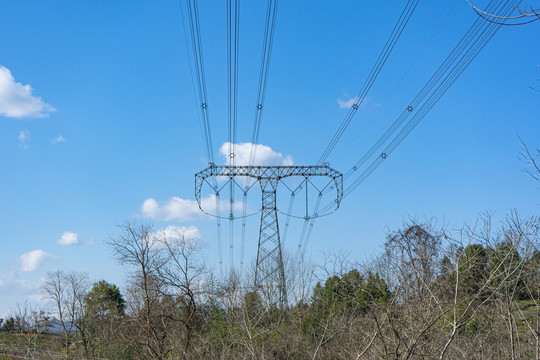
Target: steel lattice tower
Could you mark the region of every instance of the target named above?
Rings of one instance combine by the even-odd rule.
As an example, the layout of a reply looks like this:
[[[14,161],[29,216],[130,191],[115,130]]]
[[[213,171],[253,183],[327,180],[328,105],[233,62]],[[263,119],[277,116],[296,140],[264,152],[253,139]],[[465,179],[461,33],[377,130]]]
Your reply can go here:
[[[261,218],[258,247],[255,275],[255,286],[260,287],[266,280],[270,280],[270,285],[277,284],[279,299],[280,303],[286,302],[287,297],[286,294],[285,277],[280,237],[277,213],[276,194],[278,182],[275,178],[259,181],[262,193],[262,201]]]
[[[256,289],[266,288],[276,295],[280,304],[287,305],[286,282],[278,220],[278,211],[276,201],[277,188],[281,179],[292,177],[303,177],[306,181],[312,177],[329,177],[334,184],[329,188],[336,190],[336,209],[339,205],[343,194],[343,175],[326,164],[318,166],[217,166],[212,163],[209,167],[195,174],[195,195],[198,205],[202,210],[201,199],[202,184],[206,183],[219,195],[219,190],[208,182],[209,178],[225,177],[232,181],[238,177],[247,177],[255,179],[259,182],[262,194],[261,222],[260,226],[254,285]]]

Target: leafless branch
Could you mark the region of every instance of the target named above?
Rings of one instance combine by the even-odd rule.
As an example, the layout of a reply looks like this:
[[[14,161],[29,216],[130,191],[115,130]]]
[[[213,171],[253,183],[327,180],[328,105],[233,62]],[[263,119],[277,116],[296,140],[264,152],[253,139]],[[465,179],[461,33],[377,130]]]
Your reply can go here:
[[[527,168],[523,170],[533,179],[540,182],[540,148],[536,148],[536,153],[530,151],[528,147],[522,139],[518,136],[522,149],[521,156],[522,160],[527,164]]]

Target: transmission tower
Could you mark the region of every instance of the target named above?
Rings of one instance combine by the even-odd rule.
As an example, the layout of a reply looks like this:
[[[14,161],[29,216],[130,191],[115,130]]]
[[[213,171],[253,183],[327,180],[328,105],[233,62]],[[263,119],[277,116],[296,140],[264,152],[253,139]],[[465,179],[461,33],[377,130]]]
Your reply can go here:
[[[341,173],[329,167],[327,163],[316,166],[217,166],[211,163],[209,167],[195,174],[195,196],[200,209],[203,210],[201,193],[204,182],[208,184],[219,198],[220,189],[210,184],[209,180],[213,180],[226,178],[231,181],[239,177],[245,177],[253,179],[259,183],[262,194],[261,218],[257,254],[254,285],[257,290],[264,288],[270,293],[271,298],[275,299],[283,306],[287,305],[286,281],[284,267],[278,220],[278,210],[276,200],[277,188],[280,181],[285,178],[294,177],[302,177],[306,183],[313,177],[326,177],[330,179],[330,188],[335,189],[336,193],[335,204],[338,208],[343,194],[343,177]],[[251,187],[245,187],[244,192],[250,191]],[[317,217],[316,213],[311,217]],[[321,190],[319,196],[323,195]]]

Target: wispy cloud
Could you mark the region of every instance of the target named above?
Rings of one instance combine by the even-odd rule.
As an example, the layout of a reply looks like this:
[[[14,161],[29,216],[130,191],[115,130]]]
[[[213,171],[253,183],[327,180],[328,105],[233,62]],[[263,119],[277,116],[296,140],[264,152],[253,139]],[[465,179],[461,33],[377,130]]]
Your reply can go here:
[[[67,231],[63,233],[63,234],[57,241],[58,244],[65,245],[74,245],[79,244],[78,234],[70,231]]]
[[[21,265],[21,271],[26,272],[31,272],[36,271],[39,267],[45,260],[50,258],[54,258],[55,256],[46,252],[42,250],[34,250],[27,253],[22,254],[19,258]]]
[[[363,98],[358,98],[358,97],[342,99],[337,99],[337,105],[338,103],[340,109],[349,109],[353,107],[355,103],[357,104],[359,108],[364,108],[373,109],[378,108],[382,106],[381,103],[375,102],[373,98],[369,96],[367,96]]]
[[[183,226],[171,225],[160,229],[153,234],[155,239],[163,244],[164,240],[165,241],[172,243],[176,242],[196,244],[199,243],[202,238],[201,234],[198,228],[194,226]]]
[[[62,135],[58,135],[58,136],[52,139],[51,142],[51,143],[55,144],[60,143],[62,143],[66,141],[64,137]]]
[[[33,292],[37,291],[41,282],[40,280],[36,281],[30,281],[25,279],[21,279],[17,273],[13,271],[9,272],[4,272],[0,273],[0,294],[11,294],[9,295],[18,294],[28,295]]]
[[[195,240],[200,240],[202,237],[198,228],[194,226],[184,226],[170,225],[157,231],[156,234],[162,237],[167,238],[172,238],[183,237]]]
[[[200,220],[207,216],[200,210],[196,201],[189,199],[183,199],[179,197],[172,197],[164,202],[159,202],[152,198],[149,198],[144,201],[141,207],[141,212],[143,217],[162,221],[177,221],[182,222]],[[215,195],[209,195],[209,196],[201,199],[201,207],[207,212],[212,214],[216,213],[217,205],[217,200]],[[242,210],[243,206],[243,202],[236,202],[234,205],[234,211],[236,212]],[[219,201],[219,205],[221,209],[228,209],[229,202]]]
[[[260,144],[253,145],[252,143],[240,143],[235,145],[235,165],[248,165],[250,161],[250,157],[253,149],[255,154],[253,164],[261,166],[271,166],[275,165],[286,166],[292,166],[294,163],[291,155],[283,155],[282,153],[274,151],[271,147]],[[223,157],[226,163],[230,164],[231,163],[229,155],[229,142],[225,142],[220,148],[220,153]]]
[[[31,133],[27,130],[24,130],[20,131],[17,137],[17,138],[19,142],[19,147],[24,149],[28,149],[30,147],[29,144],[29,143],[31,139]]]
[[[341,99],[337,99],[337,103],[338,103],[340,109],[347,109],[351,108],[354,104],[354,103],[358,101],[359,99],[358,97],[354,97],[346,100]]]
[[[33,90],[30,85],[24,85],[18,82],[16,82],[10,70],[3,66],[0,66],[0,115],[2,116],[14,118],[21,118],[28,117],[33,118],[46,117],[50,115],[48,113],[55,111],[54,107],[46,103],[39,97],[32,95]]]
[[[157,220],[172,221],[170,220],[185,221],[190,221],[200,219],[204,214],[199,210],[197,202],[195,200],[183,199],[179,197],[170,197],[167,201],[159,203],[154,198],[149,198],[144,201],[141,208],[142,216],[148,218]]]

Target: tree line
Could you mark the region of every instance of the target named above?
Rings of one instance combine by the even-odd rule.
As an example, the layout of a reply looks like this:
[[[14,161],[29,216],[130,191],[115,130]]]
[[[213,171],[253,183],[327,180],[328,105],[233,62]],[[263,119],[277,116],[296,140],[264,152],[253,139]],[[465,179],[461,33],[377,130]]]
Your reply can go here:
[[[523,218],[513,211],[501,226],[493,227],[490,215],[483,216],[476,224],[451,231],[412,220],[403,224],[402,228],[388,234],[380,255],[362,263],[352,261],[349,254],[339,252],[329,253],[319,264],[286,259],[288,305],[277,302],[269,285],[253,289],[253,273],[241,275],[233,272],[219,278],[208,269],[197,241],[179,233],[157,232],[149,223],[124,223],[121,232],[109,241],[110,248],[119,263],[130,272],[123,290],[103,280],[91,284],[86,274],[60,271],[49,273],[41,292],[52,303],[51,311],[20,305],[10,317],[0,322],[4,343],[8,333],[20,334],[11,349],[26,350],[24,357],[90,359],[540,359],[540,221],[538,217]]]

